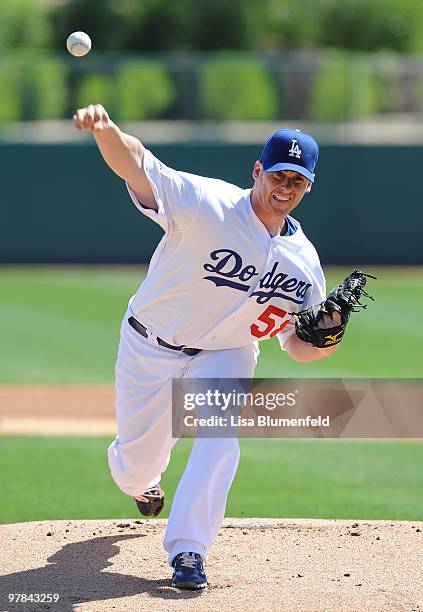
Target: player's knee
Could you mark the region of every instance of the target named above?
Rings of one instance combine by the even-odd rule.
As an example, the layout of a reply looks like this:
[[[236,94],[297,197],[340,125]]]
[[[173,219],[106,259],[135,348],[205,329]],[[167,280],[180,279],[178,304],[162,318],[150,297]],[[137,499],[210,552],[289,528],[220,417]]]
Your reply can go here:
[[[120,489],[129,495],[139,495],[148,487],[151,482],[159,476],[166,469],[169,459],[169,455],[156,455],[154,458],[139,450],[129,449],[115,440],[110,446],[108,450],[109,465],[112,477]]]
[[[203,446],[202,452],[206,453],[210,460],[216,464],[229,462],[230,463],[239,462],[240,450],[238,439],[234,438],[205,438],[200,441]]]

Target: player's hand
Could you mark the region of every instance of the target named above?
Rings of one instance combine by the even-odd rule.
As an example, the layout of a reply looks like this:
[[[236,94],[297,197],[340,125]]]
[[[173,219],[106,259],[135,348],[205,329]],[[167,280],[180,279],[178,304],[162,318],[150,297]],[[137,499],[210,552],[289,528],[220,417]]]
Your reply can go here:
[[[329,329],[337,326],[341,324],[341,313],[335,311],[330,314],[324,314],[321,320],[317,323],[317,328],[322,329]]]
[[[78,129],[91,132],[96,131],[100,131],[110,127],[111,121],[105,108],[101,105],[91,105],[77,110],[73,117],[74,126]]]

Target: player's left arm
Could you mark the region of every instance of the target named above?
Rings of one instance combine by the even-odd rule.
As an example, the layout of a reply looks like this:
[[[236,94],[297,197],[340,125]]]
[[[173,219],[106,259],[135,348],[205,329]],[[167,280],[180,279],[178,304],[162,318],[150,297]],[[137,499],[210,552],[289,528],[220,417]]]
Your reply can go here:
[[[368,278],[377,278],[357,270],[353,271],[347,278],[331,291],[326,300],[319,304],[309,307],[295,315],[295,333],[285,342],[285,348],[290,356],[297,361],[307,362],[325,358],[333,354],[343,338],[351,313],[367,308],[367,304],[360,303],[361,296],[374,300],[364,289]]]

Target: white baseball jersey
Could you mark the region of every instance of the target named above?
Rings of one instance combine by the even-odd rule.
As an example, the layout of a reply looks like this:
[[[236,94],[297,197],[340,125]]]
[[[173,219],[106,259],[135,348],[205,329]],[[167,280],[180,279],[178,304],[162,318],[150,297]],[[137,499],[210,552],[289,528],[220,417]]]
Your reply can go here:
[[[158,212],[143,207],[128,185],[133,202],[142,213],[157,222],[166,231],[151,260],[147,276],[130,303],[133,316],[144,325],[152,335],[159,337],[171,344],[211,350],[237,348],[277,335],[282,347],[294,331],[293,313],[324,300],[326,296],[325,280],[316,250],[304,234],[298,221],[289,217],[296,230],[292,235],[272,237],[252,209],[250,198],[251,189],[243,189],[223,181],[176,171],[167,167],[146,150],[144,156],[144,169],[151,184],[158,207]]]

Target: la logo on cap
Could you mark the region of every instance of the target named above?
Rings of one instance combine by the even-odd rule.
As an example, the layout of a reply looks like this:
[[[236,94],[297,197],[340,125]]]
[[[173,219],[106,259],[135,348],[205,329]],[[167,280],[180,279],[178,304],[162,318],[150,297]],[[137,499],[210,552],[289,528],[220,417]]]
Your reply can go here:
[[[290,156],[295,157],[299,159],[301,158],[301,154],[302,152],[296,139],[292,139],[291,144],[291,149],[289,150],[289,154]]]

